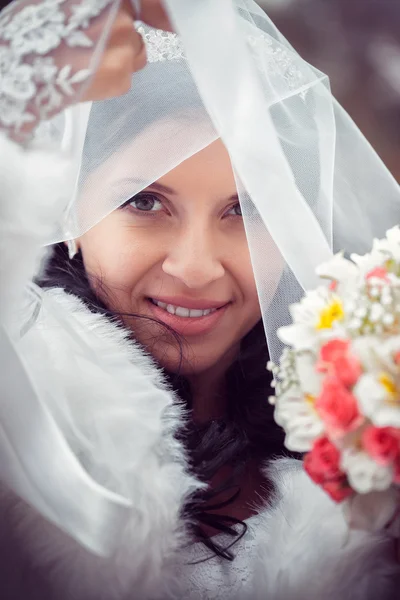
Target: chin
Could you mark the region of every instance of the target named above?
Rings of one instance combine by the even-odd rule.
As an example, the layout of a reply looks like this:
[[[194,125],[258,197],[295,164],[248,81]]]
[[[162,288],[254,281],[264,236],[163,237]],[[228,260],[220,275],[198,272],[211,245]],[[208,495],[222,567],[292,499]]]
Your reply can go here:
[[[209,353],[207,356],[200,356],[194,351],[187,347],[183,341],[182,351],[174,345],[158,344],[155,347],[147,346],[147,349],[159,365],[168,372],[188,377],[200,374],[209,370],[219,363],[224,354]]]
[[[183,356],[181,361],[180,357],[167,356],[167,358],[165,355],[162,357],[154,357],[159,365],[168,372],[181,375],[181,376],[188,377],[201,374],[213,368],[218,361],[218,359],[212,360],[198,360],[191,358],[190,360]]]

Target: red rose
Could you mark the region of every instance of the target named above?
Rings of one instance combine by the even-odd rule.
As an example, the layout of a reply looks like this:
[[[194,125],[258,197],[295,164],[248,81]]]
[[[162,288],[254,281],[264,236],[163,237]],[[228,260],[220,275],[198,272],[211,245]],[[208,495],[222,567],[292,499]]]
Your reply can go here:
[[[324,437],[316,439],[311,450],[305,457],[304,462],[304,468],[309,475],[316,483],[321,484],[330,479],[335,478],[341,473],[339,468],[340,454],[339,450],[333,445],[327,437]]]
[[[329,374],[323,381],[321,393],[315,402],[315,408],[321,418],[329,429],[336,433],[343,434],[353,430],[359,425],[360,419],[360,415],[356,398],[343,384],[338,377]]]
[[[323,484],[322,486],[324,490],[331,498],[334,502],[339,503],[343,501],[354,493],[352,489],[349,486],[345,477],[342,477],[335,480],[329,481]]]
[[[336,502],[340,502],[353,493],[347,482],[345,474],[341,471],[339,466],[340,458],[340,452],[330,441],[327,437],[322,437],[315,441],[311,450],[305,457],[304,462],[304,467],[307,473],[312,480],[323,488],[328,495]]]
[[[386,268],[384,267],[375,267],[375,268],[368,273],[367,273],[366,277],[365,277],[367,281],[372,278],[380,279],[387,283],[388,282],[390,281],[388,277],[388,272]]]
[[[385,466],[390,464],[397,459],[400,459],[400,432],[394,428],[390,427],[385,427],[381,428],[373,426],[368,426],[363,433],[362,439],[363,445],[367,453],[379,464]]]
[[[357,358],[350,353],[349,349],[350,343],[348,340],[334,339],[323,345],[320,351],[319,361],[317,366],[318,370],[334,375],[342,382],[345,387],[353,387],[362,373],[362,368],[360,363]]]

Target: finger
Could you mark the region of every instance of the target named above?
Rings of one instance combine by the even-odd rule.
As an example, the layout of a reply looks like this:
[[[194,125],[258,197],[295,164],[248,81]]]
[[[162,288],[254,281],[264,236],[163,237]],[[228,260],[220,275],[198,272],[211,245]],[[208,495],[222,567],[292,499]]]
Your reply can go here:
[[[147,57],[146,46],[142,37],[135,29],[134,31],[133,42],[134,54],[134,58],[132,68],[132,72],[138,71],[142,69],[146,66],[147,62]]]
[[[140,19],[149,25],[167,31],[173,31],[173,27],[168,15],[165,9],[161,0],[141,0],[141,4]]]
[[[83,100],[101,100],[125,94],[131,89],[132,73],[137,71],[145,66],[146,62],[146,52],[145,45],[142,38],[132,27],[127,33],[119,32],[118,44],[115,44],[111,38],[109,44],[105,52],[100,66],[93,79],[89,88],[85,94]]]
[[[121,6],[121,9],[113,28],[108,43],[108,47],[114,48],[123,47],[131,47],[133,53],[133,57],[131,70],[134,72],[143,68],[147,63],[146,48],[142,36],[138,33],[134,27],[134,12],[130,0],[124,0]]]

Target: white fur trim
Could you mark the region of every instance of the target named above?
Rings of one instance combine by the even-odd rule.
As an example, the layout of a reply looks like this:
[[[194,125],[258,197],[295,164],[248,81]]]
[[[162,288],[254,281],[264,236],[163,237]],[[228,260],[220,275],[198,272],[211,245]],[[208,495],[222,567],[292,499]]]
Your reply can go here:
[[[260,561],[257,569],[254,600],[377,600],[395,600],[400,587],[400,565],[395,561],[394,540],[380,535],[357,531],[349,533],[341,506],[333,503],[324,492],[309,479],[297,461],[280,460],[268,466],[267,473],[275,483],[277,492],[271,509],[267,511],[260,529],[259,546]]]
[[[80,300],[59,290],[44,292],[42,309],[37,321],[22,339],[18,347],[30,374],[70,445],[90,474],[103,485],[130,498],[133,505],[131,519],[114,557],[107,560],[93,556],[21,502],[2,499],[9,505],[15,525],[14,532],[34,568],[57,590],[63,589],[63,598],[79,600],[120,600],[130,593],[141,599],[152,598],[162,590],[165,595],[174,583],[169,576],[168,564],[184,541],[185,524],[181,517],[182,506],[198,484],[187,472],[183,450],[174,435],[184,419],[182,410],[171,392],[167,389],[159,372],[140,347],[127,339],[127,332],[100,315],[91,313]],[[85,347],[103,360],[104,367],[93,362]],[[78,341],[76,348],[67,327],[72,329]],[[79,353],[79,342],[86,344]]]

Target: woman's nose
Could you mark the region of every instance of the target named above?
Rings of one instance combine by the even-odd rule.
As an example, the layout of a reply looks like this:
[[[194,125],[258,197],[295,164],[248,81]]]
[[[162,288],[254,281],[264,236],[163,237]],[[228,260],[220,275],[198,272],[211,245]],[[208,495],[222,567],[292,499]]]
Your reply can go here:
[[[200,289],[205,287],[214,281],[224,276],[225,270],[218,255],[219,246],[210,231],[205,228],[201,229],[199,227],[181,232],[173,242],[173,245],[163,263],[162,267],[164,272],[180,280],[187,287],[193,289]]]

